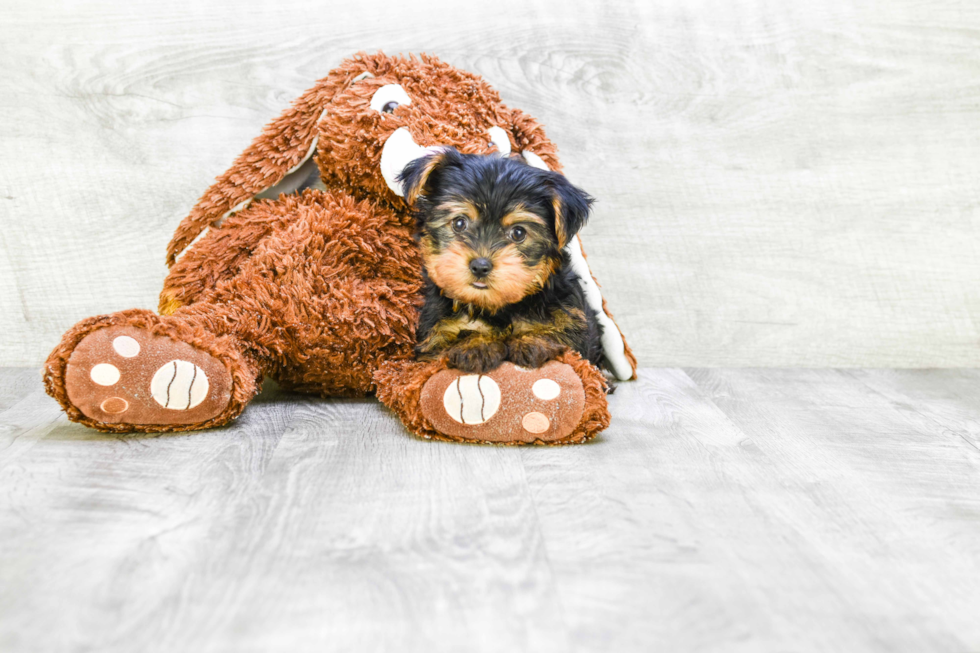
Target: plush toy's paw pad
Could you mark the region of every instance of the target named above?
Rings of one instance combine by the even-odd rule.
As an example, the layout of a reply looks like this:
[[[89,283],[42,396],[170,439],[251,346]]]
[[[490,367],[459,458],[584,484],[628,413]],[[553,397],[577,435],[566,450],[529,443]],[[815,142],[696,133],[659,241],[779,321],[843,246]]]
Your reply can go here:
[[[585,402],[585,394],[581,380],[568,364],[552,361],[537,369],[521,368],[508,362],[487,374],[467,374],[451,369],[441,370],[426,382],[421,395],[421,411],[439,432],[452,437],[485,442],[550,442],[560,440],[572,432],[581,419]]]
[[[200,423],[217,416],[228,406],[231,398],[232,379],[227,369],[217,358],[187,343],[129,326],[113,326],[94,331],[79,342],[69,358],[65,375],[65,381],[68,398],[86,417],[108,424],[161,425],[180,425]]]

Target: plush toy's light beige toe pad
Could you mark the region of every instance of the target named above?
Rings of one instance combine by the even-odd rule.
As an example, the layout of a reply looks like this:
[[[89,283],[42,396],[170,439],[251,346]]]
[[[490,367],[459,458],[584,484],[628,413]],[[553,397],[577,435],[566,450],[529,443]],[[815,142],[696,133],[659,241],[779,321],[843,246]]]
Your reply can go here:
[[[581,419],[585,402],[583,383],[568,364],[552,360],[540,368],[531,370],[506,363],[486,375],[466,374],[450,369],[440,371],[427,381],[421,392],[421,408],[424,415],[438,431],[448,436],[486,442],[549,442],[559,440],[570,434]]]
[[[83,339],[73,351],[67,365],[65,381],[68,398],[86,417],[108,424],[169,425],[202,423],[218,415],[228,406],[231,396],[231,376],[223,364],[215,358],[189,344],[131,326],[113,326],[94,331]]]

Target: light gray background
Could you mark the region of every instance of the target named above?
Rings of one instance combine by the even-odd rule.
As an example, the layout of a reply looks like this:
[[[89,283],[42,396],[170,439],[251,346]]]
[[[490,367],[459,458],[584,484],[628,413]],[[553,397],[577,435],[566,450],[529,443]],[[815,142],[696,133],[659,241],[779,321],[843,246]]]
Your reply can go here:
[[[37,365],[67,327],[86,315],[157,303],[165,245],[180,218],[266,123],[336,63],[357,50],[428,51],[487,77],[506,99],[545,121],[572,178],[601,199],[584,241],[608,298],[641,361],[640,378],[609,397],[613,424],[590,445],[561,448],[477,447],[415,440],[379,402],[281,394],[271,385],[231,426],[202,432],[119,438],[71,423],[42,389],[36,369],[0,369],[0,651],[503,651],[946,652],[980,650],[980,502],[980,372],[973,370],[652,369],[661,366],[978,366],[980,167],[980,2],[677,0],[593,7],[581,0],[461,3],[406,0],[378,8],[357,3],[170,0],[67,3],[6,1],[0,16],[0,365]]]
[[[544,121],[571,178],[600,199],[584,242],[612,307],[644,366],[980,366],[978,228],[980,205],[980,3],[897,0],[816,2],[671,0],[629,3],[545,2],[444,3],[426,0],[388,3],[134,0],[125,2],[7,2],[0,15],[0,365],[38,365],[67,327],[85,316],[132,307],[154,307],[164,274],[163,251],[174,228],[204,190],[271,118],[344,57],[358,50],[426,51],[486,77],[508,101]]]

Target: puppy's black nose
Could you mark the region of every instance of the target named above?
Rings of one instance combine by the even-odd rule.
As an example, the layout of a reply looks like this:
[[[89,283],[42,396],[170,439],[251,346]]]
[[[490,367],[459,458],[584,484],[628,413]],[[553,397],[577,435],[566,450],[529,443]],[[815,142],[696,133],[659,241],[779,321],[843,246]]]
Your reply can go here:
[[[472,259],[469,265],[469,269],[474,276],[478,278],[483,278],[489,274],[493,267],[491,261],[486,258],[480,258]]]

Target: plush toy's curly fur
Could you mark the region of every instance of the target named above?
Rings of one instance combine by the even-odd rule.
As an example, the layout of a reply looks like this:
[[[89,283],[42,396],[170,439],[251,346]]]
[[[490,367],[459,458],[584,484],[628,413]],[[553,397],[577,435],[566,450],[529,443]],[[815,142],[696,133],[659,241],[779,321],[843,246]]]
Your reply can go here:
[[[380,54],[351,57],[320,81],[268,127],[204,195],[177,230],[166,254],[171,269],[160,298],[160,317],[145,311],[126,311],[85,320],[68,331],[45,365],[47,391],[60,401],[70,419],[107,431],[187,430],[219,425],[235,417],[257,390],[257,381],[267,374],[289,389],[325,395],[363,395],[376,391],[417,434],[440,437],[415,414],[409,391],[437,371],[430,363],[415,363],[412,356],[422,288],[421,263],[409,205],[390,189],[379,169],[384,142],[400,127],[407,128],[419,146],[450,145],[467,154],[493,151],[486,134],[489,126],[503,127],[514,151],[532,151],[554,170],[561,170],[554,150],[537,121],[502,104],[496,92],[480,78],[430,57],[390,57]],[[232,375],[231,402],[221,413],[204,423],[171,423],[135,425],[86,417],[70,399],[64,382],[74,348],[93,330],[126,325],[189,343],[221,361]],[[589,397],[580,426],[560,441],[582,441],[608,424],[599,372],[580,359],[569,358]],[[314,150],[319,182],[294,194],[252,200],[291,175],[305,174],[302,164]],[[400,84],[413,102],[385,114],[369,107],[373,93],[386,84]],[[635,359],[626,347],[626,355],[635,370]]]
[[[167,282],[181,288],[200,287],[191,304],[177,308],[171,316],[188,320],[215,333],[227,333],[236,336],[261,370],[287,388],[329,396],[362,396],[374,390],[372,375],[382,361],[411,357],[421,296],[420,259],[411,228],[389,207],[331,192],[307,189],[300,195],[259,201],[244,211],[229,218],[176,264]],[[237,258],[234,276],[203,276],[221,253]],[[251,243],[238,241],[250,235],[261,236]]]

